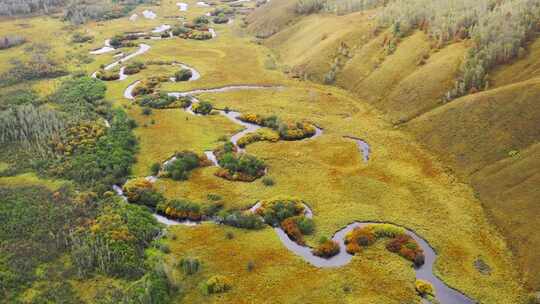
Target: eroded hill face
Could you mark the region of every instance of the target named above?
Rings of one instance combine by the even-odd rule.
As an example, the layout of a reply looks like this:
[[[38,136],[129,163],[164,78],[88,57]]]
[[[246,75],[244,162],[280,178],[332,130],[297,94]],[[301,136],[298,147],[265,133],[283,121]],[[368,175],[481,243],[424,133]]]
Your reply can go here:
[[[532,230],[540,224],[537,210],[539,199],[537,187],[540,170],[537,144],[540,140],[540,92],[538,55],[540,48],[539,40],[532,38],[521,55],[509,64],[499,65],[489,73],[487,90],[474,94],[469,94],[446,103],[444,97],[454,85],[471,44],[468,40],[454,41],[441,47],[435,47],[436,43],[423,32],[417,30],[399,39],[389,52],[390,29],[377,28],[375,18],[380,9],[375,9],[338,16],[331,13],[289,16],[289,24],[262,42],[273,49],[284,70],[294,77],[306,78],[314,81],[332,83],[353,93],[385,113],[386,119],[412,134],[429,149],[434,152],[462,179],[473,186],[488,213],[505,235],[531,288],[540,289],[540,278],[536,275],[540,270],[539,256],[534,249],[540,247],[540,240]],[[255,15],[258,20],[247,27],[256,33],[265,15]],[[271,11],[270,6],[282,7],[286,1],[275,0],[264,11]]]

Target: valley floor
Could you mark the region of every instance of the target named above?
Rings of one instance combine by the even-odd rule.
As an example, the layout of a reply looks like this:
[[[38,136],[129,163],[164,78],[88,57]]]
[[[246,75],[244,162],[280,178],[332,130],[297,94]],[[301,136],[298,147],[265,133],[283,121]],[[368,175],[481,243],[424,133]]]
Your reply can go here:
[[[439,255],[434,272],[449,285],[481,303],[522,303],[524,295],[509,248],[488,220],[480,203],[469,186],[458,182],[444,167],[409,134],[392,126],[373,106],[342,89],[289,78],[268,64],[272,58],[269,50],[255,42],[241,27],[241,16],[232,23],[214,26],[218,37],[205,41],[181,39],[147,40],[152,49],[136,58],[141,61],[178,61],[193,67],[202,75],[199,80],[181,83],[164,83],[161,92],[176,92],[233,85],[265,85],[282,87],[270,90],[247,90],[200,94],[198,98],[212,103],[215,108],[308,121],[325,130],[321,137],[299,141],[259,142],[247,146],[247,152],[264,160],[275,185],[266,187],[259,179],[253,182],[233,182],[215,176],[216,166],[195,169],[187,181],[158,179],[154,186],[168,198],[184,198],[205,204],[209,194],[219,195],[227,208],[246,208],[261,200],[284,196],[296,197],[308,202],[314,214],[315,233],[307,238],[307,243],[314,246],[321,236],[331,237],[336,231],[354,221],[377,221],[394,223],[413,230],[427,240]],[[354,256],[351,263],[339,268],[321,269],[314,267],[286,249],[271,228],[255,231],[242,230],[209,223],[196,226],[169,226],[172,236],[167,241],[171,250],[166,262],[175,265],[185,256],[198,257],[202,262],[202,271],[194,276],[186,276],[173,266],[168,274],[174,282],[183,282],[183,296],[175,301],[181,303],[418,303],[421,299],[416,292],[414,271],[408,262],[377,245]],[[139,126],[135,131],[139,144],[137,162],[132,173],[134,177],[148,177],[150,166],[156,162],[162,163],[176,152],[186,150],[201,153],[218,147],[222,137],[236,133],[241,127],[219,115],[193,116],[180,109],[154,110],[151,115],[143,115],[140,107],[124,97],[124,91],[132,82],[152,76],[170,76],[175,70],[167,66],[153,66],[123,80],[107,82],[107,99],[124,108]],[[130,21],[126,18],[84,25],[83,29],[97,38],[92,46],[54,45],[58,55],[68,52],[84,54],[103,45],[103,41],[119,33],[145,31],[157,26],[176,22],[171,16],[185,16],[190,20],[211,10],[188,0],[188,12],[179,12],[176,1],[162,0],[160,6],[138,8],[155,10],[158,19]],[[213,274],[221,274],[232,278],[233,286],[229,292],[218,295],[204,296],[197,286]],[[114,61],[113,54],[96,55],[93,63],[72,68],[91,74],[102,65]],[[104,283],[97,278],[95,282],[77,282],[77,290],[91,303],[94,287]],[[372,153],[366,163],[355,142],[346,136],[361,138],[369,144]],[[489,265],[491,272],[484,275],[474,266],[479,259]],[[33,84],[44,93],[54,82]],[[18,182],[12,178],[0,178],[0,185]],[[58,20],[44,19],[53,28],[60,28]],[[7,65],[9,56],[2,56],[2,62]],[[38,21],[30,20],[35,32]],[[35,178],[27,175],[21,181]]]

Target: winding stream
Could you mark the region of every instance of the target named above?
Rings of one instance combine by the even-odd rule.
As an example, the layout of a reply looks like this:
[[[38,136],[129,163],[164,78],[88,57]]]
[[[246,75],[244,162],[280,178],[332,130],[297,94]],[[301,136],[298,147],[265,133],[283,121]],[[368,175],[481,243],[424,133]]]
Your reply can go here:
[[[344,136],[344,138],[351,139],[355,141],[357,145],[359,150],[361,153],[363,157],[364,162],[368,163],[370,157],[371,149],[368,143],[361,139],[356,137],[348,136]]]
[[[348,264],[354,256],[347,253],[344,241],[345,235],[356,227],[363,227],[377,222],[354,222],[339,230],[331,238],[338,243],[340,248],[340,253],[327,259],[313,255],[310,247],[299,245],[290,239],[284,231],[278,227],[273,228],[275,232],[285,247],[293,253],[299,256],[312,265],[319,268],[341,267]],[[456,290],[449,287],[433,274],[433,267],[437,257],[436,253],[429,243],[410,229],[405,228],[407,234],[413,238],[420,246],[424,252],[426,262],[421,267],[415,268],[416,278],[428,281],[433,285],[436,291],[436,299],[442,304],[470,304],[477,303]],[[167,95],[177,97],[189,96],[195,104],[200,101],[193,96],[204,93],[216,93],[237,90],[268,89],[281,89],[281,86],[235,85],[208,89],[200,89],[182,92],[172,92]],[[218,110],[220,114],[226,117],[235,123],[242,125],[245,129],[231,136],[230,141],[236,146],[239,139],[246,134],[256,131],[260,126],[242,121],[238,119],[241,113],[233,111]],[[191,221],[175,221],[158,214],[153,214],[157,221],[167,226],[176,225],[194,226],[200,223]],[[151,46],[140,43],[138,51],[108,65],[105,70],[111,69],[121,63],[148,51]],[[356,142],[365,162],[369,161],[370,151],[370,146],[360,138],[345,136],[345,138],[351,139]],[[133,90],[141,81],[135,81],[125,89],[124,96],[128,99],[134,99],[132,94]],[[192,70],[192,76],[189,81],[198,79],[201,75],[193,68],[181,63],[176,63],[185,68]],[[106,41],[104,48],[90,52],[94,54],[102,54],[110,51],[110,43]],[[214,165],[218,166],[217,159],[212,151],[206,151],[205,155]],[[112,186],[116,194],[127,201],[127,197],[125,196],[121,187],[117,185]],[[305,217],[313,218],[313,213],[309,207],[305,205]],[[313,139],[323,134],[323,130],[317,127]],[[127,78],[123,66],[120,70],[120,76],[122,80]],[[257,203],[247,211],[254,212],[261,206]],[[146,179],[154,183],[158,177],[150,176]],[[186,112],[196,115],[189,106]],[[174,157],[164,163],[164,166],[175,158]],[[428,301],[424,299],[424,304]]]

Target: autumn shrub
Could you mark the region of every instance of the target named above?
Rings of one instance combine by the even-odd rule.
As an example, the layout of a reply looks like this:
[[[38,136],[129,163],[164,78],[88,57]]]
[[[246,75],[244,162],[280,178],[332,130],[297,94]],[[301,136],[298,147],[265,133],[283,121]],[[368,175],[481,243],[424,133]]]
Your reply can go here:
[[[179,265],[185,275],[192,275],[196,274],[199,271],[201,264],[198,258],[182,258]]]
[[[158,192],[153,189],[153,184],[144,178],[137,178],[128,181],[123,187],[124,193],[128,199],[129,202],[154,208],[166,199]]]
[[[340,250],[339,244],[336,241],[330,240],[327,241],[319,244],[316,248],[312,250],[312,253],[317,256],[325,258],[329,258],[339,254]]]
[[[192,71],[189,69],[183,68],[181,69],[175,73],[175,80],[178,81],[186,81],[190,80],[193,75]]]
[[[200,102],[193,104],[192,108],[193,112],[199,114],[204,115],[209,115],[213,108],[212,104],[206,101],[200,101]]]
[[[428,282],[424,280],[417,279],[415,282],[415,288],[419,295],[420,294],[422,296],[435,296],[435,290],[431,283]]]
[[[387,250],[398,254],[406,259],[411,261],[418,267],[424,264],[425,257],[424,256],[423,251],[416,241],[410,236],[405,234],[401,234],[403,235],[398,235],[389,241],[386,245]]]
[[[376,235],[370,227],[356,227],[345,235],[345,239],[346,249],[348,253],[353,254],[357,253],[361,251],[362,247],[366,247],[371,245],[375,243],[376,239]]]
[[[278,117],[274,115],[266,116],[250,113],[240,115],[239,119],[245,122],[259,125],[273,130],[279,133],[279,138],[286,140],[298,140],[310,137],[316,134],[316,127],[312,124],[305,122],[284,122]],[[244,145],[245,145],[258,140],[265,140],[274,141],[276,137],[274,133],[266,131],[259,131],[261,132],[266,132],[252,135],[248,134],[246,138],[242,140]]]
[[[279,132],[281,138],[285,140],[298,140],[310,137],[316,134],[316,127],[311,124],[303,122],[298,122],[296,123],[281,123],[278,128]]]
[[[178,220],[182,221],[183,220],[200,221],[203,216],[201,207],[199,204],[182,199],[175,199],[173,200],[162,201],[157,207],[156,210],[159,213],[164,215],[169,218]]]
[[[294,218],[290,217],[288,217],[283,220],[280,225],[283,230],[289,237],[289,238],[295,242],[300,245],[304,245],[305,243],[303,239],[303,235],[298,226],[297,222]]]
[[[280,137],[278,133],[275,131],[271,129],[265,128],[261,128],[263,129],[260,129],[255,132],[249,133],[240,138],[237,142],[238,146],[243,147],[254,142],[263,141],[275,142],[279,141]]]
[[[106,129],[107,133],[97,139],[96,144],[79,150],[64,162],[66,166],[61,169],[60,176],[72,179],[82,184],[95,185],[106,181],[108,185],[121,182],[130,172],[131,167],[135,160],[135,154],[137,150],[137,141],[133,133],[133,125],[125,112],[118,108],[114,113],[110,122],[111,127]]]
[[[202,284],[201,288],[204,294],[214,294],[226,292],[232,288],[232,282],[228,277],[221,275],[214,275],[205,282]]]
[[[212,38],[212,34],[208,31],[196,30],[192,30],[187,36],[187,38],[197,40],[207,40]]]
[[[279,198],[267,201],[262,201],[260,207],[256,211],[256,213],[263,217],[266,223],[270,225],[275,226],[279,225],[283,220],[296,216],[302,215],[305,211],[303,201],[297,199],[291,198]]]

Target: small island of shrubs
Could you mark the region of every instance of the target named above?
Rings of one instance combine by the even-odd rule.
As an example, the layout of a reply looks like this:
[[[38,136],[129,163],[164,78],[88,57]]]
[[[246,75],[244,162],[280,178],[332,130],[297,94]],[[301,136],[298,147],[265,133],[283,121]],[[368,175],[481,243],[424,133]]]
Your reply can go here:
[[[191,79],[193,75],[192,71],[189,69],[185,68],[181,68],[180,70],[175,73],[175,77],[174,77],[176,81],[187,81]]]
[[[313,124],[306,122],[287,122],[283,121],[278,117],[274,115],[269,116],[265,116],[249,113],[240,115],[239,119],[242,121],[258,125],[269,129],[266,130],[262,129],[257,132],[248,134],[239,140],[239,144],[246,145],[258,141],[277,141],[276,138],[284,140],[299,140],[311,137],[316,134],[317,129]]]
[[[230,180],[235,181],[251,182],[265,175],[266,169],[265,163],[254,156],[244,153],[237,153],[237,148],[231,142],[227,142],[222,146],[214,151],[220,168],[215,174],[216,176]]]
[[[408,260],[414,263],[417,268],[423,265],[425,259],[423,251],[418,243],[410,236],[406,233],[405,229],[391,224],[372,224],[362,227],[356,227],[345,236],[345,241],[347,253],[355,254],[372,245],[378,240],[383,239],[390,239],[385,248],[391,252],[396,253]]]
[[[339,254],[340,250],[339,244],[335,241],[326,239],[325,238],[320,241],[320,242],[318,246],[312,250],[312,253],[316,256],[322,257],[325,258],[329,258]]]
[[[199,101],[201,102],[194,103],[192,109],[193,112],[197,114],[203,115],[207,115],[211,113],[213,109],[213,105],[209,102],[205,101]]]
[[[148,107],[156,109],[161,109],[184,108],[188,108],[191,104],[191,100],[189,97],[185,96],[177,98],[173,96],[170,96],[164,93],[160,93],[156,94],[144,95],[136,99],[136,103],[143,107]]]
[[[133,96],[137,96],[153,94],[156,90],[159,85],[163,82],[168,82],[169,78],[165,76],[154,76],[143,80],[133,89],[132,94]]]
[[[255,212],[262,217],[266,223],[275,227],[280,226],[290,239],[301,245],[306,245],[302,236],[312,234],[314,230],[313,220],[305,216],[306,210],[304,201],[292,198],[278,198],[267,201],[262,201],[259,208]]]
[[[187,22],[174,28],[172,31],[172,34],[181,38],[186,39],[203,40],[207,40],[212,38],[212,34],[208,26],[209,20],[204,16],[200,16],[196,18],[191,22]]]
[[[193,152],[189,151],[177,152],[172,160],[167,162],[164,166],[164,172],[160,173],[160,177],[169,177],[175,180],[187,180],[191,171],[197,168],[211,165],[211,162],[204,154],[200,156]]]

